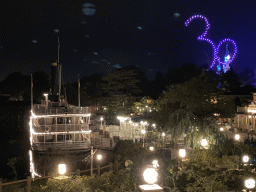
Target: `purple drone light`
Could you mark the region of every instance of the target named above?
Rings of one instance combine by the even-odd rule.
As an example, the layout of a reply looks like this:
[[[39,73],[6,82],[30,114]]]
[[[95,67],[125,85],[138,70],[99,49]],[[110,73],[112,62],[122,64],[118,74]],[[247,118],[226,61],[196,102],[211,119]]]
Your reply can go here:
[[[222,64],[224,64],[224,63],[219,61],[221,60],[218,57],[219,49],[220,47],[223,43],[228,41],[232,43],[234,47],[234,53],[232,57],[231,58],[229,63],[233,61],[237,53],[237,48],[236,44],[233,40],[229,39],[225,39],[219,42],[219,43],[216,50],[216,47],[212,40],[209,39],[204,36],[206,36],[208,31],[210,27],[210,25],[206,17],[205,17],[201,15],[193,15],[185,22],[185,26],[188,26],[192,20],[199,18],[204,20],[206,25],[205,31],[200,36],[199,35],[197,39],[202,41],[206,41],[212,45],[213,49],[213,60],[210,66],[211,69],[214,65],[216,61],[218,61]]]
[[[195,15],[191,17],[185,22],[186,27],[187,26],[188,26],[190,22],[194,19],[199,18],[204,19],[204,20],[206,24],[206,28],[203,34],[198,37],[198,40],[202,40],[207,34],[208,29],[209,31],[210,25],[207,19],[207,18],[201,15]]]
[[[237,53],[237,47],[236,43],[232,40],[228,38],[226,39],[222,39],[224,40],[220,41],[217,47],[216,52],[218,55],[220,47],[223,43],[227,42],[231,42],[232,43],[234,48],[234,52],[232,57],[230,57],[229,62],[230,63],[233,61]],[[219,57],[217,57],[217,61],[221,64],[225,64],[225,62],[221,62]]]

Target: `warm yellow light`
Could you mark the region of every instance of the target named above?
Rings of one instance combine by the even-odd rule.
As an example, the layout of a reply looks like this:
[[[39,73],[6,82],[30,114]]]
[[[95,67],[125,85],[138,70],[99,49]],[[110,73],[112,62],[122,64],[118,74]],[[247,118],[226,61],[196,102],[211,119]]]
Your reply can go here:
[[[101,117],[100,119],[102,122],[103,118],[103,117]]]
[[[165,134],[166,133],[162,132],[162,136],[165,136]]]
[[[224,127],[223,129],[221,126],[220,131],[224,131]]]
[[[47,96],[49,95],[46,93],[44,93],[45,98]]]
[[[145,130],[141,130],[141,133],[144,134],[145,134]]]
[[[157,180],[157,178],[158,174],[154,168],[148,168],[144,171],[143,176],[145,181],[149,184],[154,184]]]
[[[153,148],[155,147],[151,146],[149,147],[150,151],[153,151],[155,149]]]
[[[97,157],[98,160],[101,160],[102,159],[102,155],[100,154],[98,154]]]
[[[184,149],[179,149],[179,156],[183,158],[186,156],[186,150]]]
[[[63,175],[64,174],[66,173],[66,165],[64,164],[59,164],[58,167],[59,174]]]
[[[238,140],[240,139],[240,135],[239,134],[235,134],[235,140],[239,141]]]
[[[152,163],[154,168],[155,168],[159,167],[158,160],[153,160]]]
[[[251,115],[248,117],[251,118]]]
[[[202,139],[201,141],[201,145],[204,147],[205,147],[209,144],[208,143],[206,139]]]
[[[128,117],[117,116],[117,119],[121,121],[119,122],[123,122],[128,119],[126,118]]]
[[[250,189],[255,188],[255,180],[253,179],[247,179],[246,181],[245,179],[245,184],[246,188]]]
[[[249,161],[249,156],[245,155],[244,157],[243,155],[243,161],[244,163],[248,163]]]
[[[153,127],[156,127],[156,124],[152,124]]]

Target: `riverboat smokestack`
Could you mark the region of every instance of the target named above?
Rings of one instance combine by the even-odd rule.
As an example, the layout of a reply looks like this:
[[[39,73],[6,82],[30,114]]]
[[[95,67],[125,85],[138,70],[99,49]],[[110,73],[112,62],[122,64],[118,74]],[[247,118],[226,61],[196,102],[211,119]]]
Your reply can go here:
[[[56,61],[52,61],[51,64],[51,69],[50,84],[50,91],[53,97],[56,93],[56,85],[55,87],[57,72],[57,63]]]

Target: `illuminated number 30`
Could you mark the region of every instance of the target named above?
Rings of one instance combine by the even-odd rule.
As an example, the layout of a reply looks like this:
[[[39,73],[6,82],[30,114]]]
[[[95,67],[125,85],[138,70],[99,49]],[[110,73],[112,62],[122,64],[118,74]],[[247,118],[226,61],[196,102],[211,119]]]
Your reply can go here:
[[[216,47],[213,41],[207,38],[206,37],[208,29],[209,31],[210,25],[207,19],[207,18],[201,15],[193,15],[195,16],[191,16],[185,23],[185,26],[188,26],[191,21],[197,18],[203,19],[205,21],[206,25],[205,31],[204,31],[202,35],[198,36],[198,40],[206,41],[212,45],[213,49],[213,60],[210,66],[211,69],[217,61],[221,64],[226,64],[223,62],[221,62],[219,56],[218,58],[219,50],[221,45],[226,42],[230,42],[232,43],[234,47],[234,51],[233,56],[229,59],[229,63],[231,63],[234,59],[237,53],[237,47],[235,42],[231,39],[227,38],[220,41]]]

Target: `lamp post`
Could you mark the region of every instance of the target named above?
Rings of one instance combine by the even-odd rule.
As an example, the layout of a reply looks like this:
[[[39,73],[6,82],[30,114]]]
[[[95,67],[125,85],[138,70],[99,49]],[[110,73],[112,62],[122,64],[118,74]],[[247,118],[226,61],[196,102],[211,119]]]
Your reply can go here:
[[[61,180],[69,178],[67,177],[69,176],[65,176],[66,170],[66,164],[59,164],[58,166],[58,170],[59,176],[54,178]]]
[[[166,136],[165,132],[162,132],[163,141],[163,145],[165,149],[165,136]]]
[[[144,142],[145,130],[143,130],[145,129],[141,130],[141,132],[143,135],[143,149],[144,147]]]
[[[101,128],[102,130],[102,125],[103,117],[100,118],[101,122]]]
[[[90,168],[91,172],[91,176],[93,176],[93,153],[94,155],[93,150],[93,146],[91,146],[91,170]]]
[[[157,171],[153,168],[148,168],[144,171],[143,175],[144,179],[148,184],[144,185],[140,185],[139,187],[142,192],[147,191],[162,192],[163,190],[163,188],[156,184],[154,184],[157,180],[158,175]]]
[[[100,161],[102,160],[102,155],[100,154],[98,154],[97,157],[98,162]],[[98,175],[100,176],[100,164],[98,163]]]
[[[134,126],[132,125],[134,125],[132,121],[130,119],[129,123],[129,127],[131,130],[131,138],[133,141],[134,143]]]

